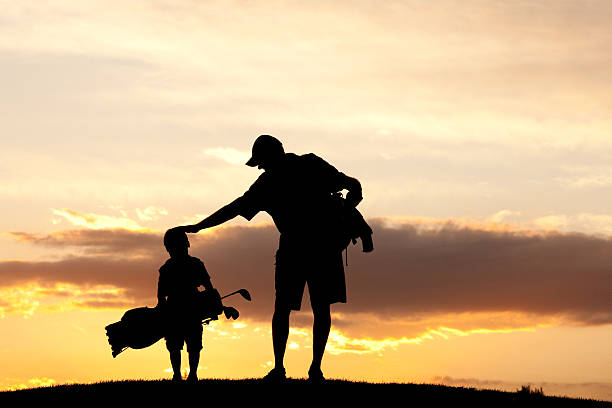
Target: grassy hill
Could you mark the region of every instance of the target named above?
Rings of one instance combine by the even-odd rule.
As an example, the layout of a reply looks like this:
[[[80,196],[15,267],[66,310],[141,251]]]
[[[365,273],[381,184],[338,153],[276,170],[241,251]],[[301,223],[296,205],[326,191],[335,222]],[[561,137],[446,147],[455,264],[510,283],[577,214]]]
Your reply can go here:
[[[0,393],[0,402],[4,407],[9,402],[22,404],[27,402],[75,404],[101,404],[109,406],[121,406],[168,403],[174,405],[191,403],[223,405],[232,407],[314,405],[318,408],[333,406],[343,407],[352,406],[371,406],[375,404],[393,406],[435,407],[439,406],[536,407],[612,407],[612,403],[599,401],[546,396],[537,390],[525,389],[515,392],[507,392],[458,387],[420,384],[378,384],[333,380],[320,385],[313,385],[303,380],[293,379],[281,384],[267,384],[258,379],[236,380],[220,380],[206,379],[194,384],[170,382],[166,380],[148,381],[118,381],[87,384],[62,385]]]

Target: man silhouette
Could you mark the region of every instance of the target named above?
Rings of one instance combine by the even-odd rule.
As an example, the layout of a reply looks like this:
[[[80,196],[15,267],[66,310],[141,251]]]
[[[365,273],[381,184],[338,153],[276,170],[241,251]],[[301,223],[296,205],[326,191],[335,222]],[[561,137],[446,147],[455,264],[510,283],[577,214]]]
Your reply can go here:
[[[252,146],[252,156],[245,165],[265,170],[244,194],[197,224],[178,228],[192,233],[221,224],[239,215],[250,221],[260,210],[269,213],[280,233],[279,248],[276,254],[275,277],[276,294],[272,324],[272,331],[275,366],[263,379],[280,382],[286,378],[283,362],[289,331],[289,319],[291,310],[299,310],[305,285],[308,284],[314,319],[313,328],[313,358],[308,374],[310,382],[324,382],[321,364],[331,325],[330,305],[339,302],[346,303],[346,290],[342,256],[342,246],[338,241],[339,219],[334,209],[334,193],[347,189],[346,204],[353,208],[362,200],[361,186],[358,180],[347,176],[314,154],[298,155],[285,152],[280,141],[269,135],[260,135]]]

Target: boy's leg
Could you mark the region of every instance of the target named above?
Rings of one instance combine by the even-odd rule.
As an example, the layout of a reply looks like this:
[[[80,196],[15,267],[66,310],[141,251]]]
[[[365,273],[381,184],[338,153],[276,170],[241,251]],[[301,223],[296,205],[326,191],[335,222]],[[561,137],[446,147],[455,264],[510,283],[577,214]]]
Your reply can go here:
[[[170,359],[173,371],[173,381],[181,380],[181,352],[183,345],[183,339],[179,332],[174,328],[165,336],[166,347],[170,355]]]
[[[190,371],[187,380],[191,382],[198,381],[197,372],[200,359],[200,353],[202,349],[202,340],[203,328],[200,319],[193,321],[190,325],[186,339],[188,358]]]

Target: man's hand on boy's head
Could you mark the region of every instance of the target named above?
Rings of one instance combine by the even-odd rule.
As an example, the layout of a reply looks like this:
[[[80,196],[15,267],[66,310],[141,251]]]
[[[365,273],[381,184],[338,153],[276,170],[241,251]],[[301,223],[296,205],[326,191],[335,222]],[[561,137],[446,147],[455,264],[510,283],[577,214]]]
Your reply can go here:
[[[186,225],[184,226],[180,226],[172,228],[175,229],[180,230],[186,233],[197,233],[199,230],[197,226],[195,225]]]

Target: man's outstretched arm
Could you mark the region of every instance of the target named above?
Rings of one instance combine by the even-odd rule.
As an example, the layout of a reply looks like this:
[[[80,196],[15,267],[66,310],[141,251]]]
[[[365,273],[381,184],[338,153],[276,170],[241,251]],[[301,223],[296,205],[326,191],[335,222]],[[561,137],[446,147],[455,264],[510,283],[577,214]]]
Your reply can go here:
[[[225,206],[220,209],[208,217],[196,224],[178,227],[189,233],[195,233],[203,229],[210,228],[224,223],[234,218],[239,214],[239,210],[238,199]]]

